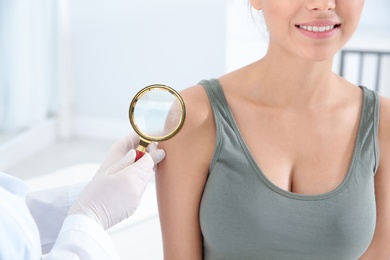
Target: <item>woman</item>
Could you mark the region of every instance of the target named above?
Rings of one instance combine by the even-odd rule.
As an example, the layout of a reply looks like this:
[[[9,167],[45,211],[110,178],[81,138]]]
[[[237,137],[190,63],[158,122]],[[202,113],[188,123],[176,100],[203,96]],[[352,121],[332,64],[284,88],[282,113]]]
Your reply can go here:
[[[390,101],[365,88],[353,85],[332,72],[333,57],[352,36],[357,26],[365,0],[250,0],[254,9],[262,10],[269,33],[269,49],[261,60],[216,79],[205,81],[182,92],[187,107],[188,117],[183,129],[176,137],[162,145],[168,156],[160,165],[157,186],[165,259],[390,259],[390,161],[386,160],[390,153]]]

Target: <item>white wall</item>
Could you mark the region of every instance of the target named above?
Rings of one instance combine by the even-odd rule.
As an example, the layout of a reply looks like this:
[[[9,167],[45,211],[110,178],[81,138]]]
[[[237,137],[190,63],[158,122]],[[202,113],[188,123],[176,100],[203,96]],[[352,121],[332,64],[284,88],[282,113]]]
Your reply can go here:
[[[383,30],[384,29],[390,30],[390,1],[386,0],[365,0],[365,6],[363,10],[360,26],[360,28],[365,29]]]
[[[346,43],[345,49],[351,49],[381,51],[390,52],[390,1],[386,0],[369,0],[371,1],[366,1],[359,26],[355,34],[347,44]],[[377,60],[372,56],[365,56],[365,62],[364,71],[361,84],[369,88],[373,89],[376,82],[375,78],[377,70]],[[380,81],[379,79],[380,87],[379,92],[386,97],[390,97],[390,56],[382,58],[381,74]],[[359,74],[358,76],[358,57],[352,55],[347,59],[346,70],[344,77],[348,80],[358,85]],[[338,60],[337,59],[335,68],[338,64]]]
[[[226,45],[227,43],[226,62],[226,71],[232,71],[253,62],[254,61],[259,59],[266,53],[268,44],[268,36],[266,30],[266,26],[257,13],[251,13],[251,9],[247,0],[227,0],[227,15],[226,19],[227,33]]]
[[[100,1],[84,0],[70,0],[69,5],[73,69],[75,96],[76,134],[98,136],[116,135],[127,132],[130,128],[127,118],[127,112],[129,103],[136,92],[145,86],[155,83],[162,83],[170,86],[178,90],[194,85],[204,78],[217,77],[225,72],[225,41],[226,37],[225,24],[225,0],[188,0],[184,1],[170,0],[127,1],[123,0]]]
[[[225,72],[226,36],[226,0],[150,0],[146,1],[124,0],[56,0],[54,8],[45,10],[58,16],[58,22],[52,24],[53,28],[57,28],[53,47],[56,51],[47,49],[48,55],[52,55],[56,63],[52,65],[54,72],[50,75],[57,80],[51,85],[56,92],[53,101],[53,112],[49,111],[48,116],[54,119],[33,126],[22,133],[15,133],[15,136],[2,136],[0,131],[0,170],[5,169],[58,139],[68,139],[74,136],[115,140],[132,131],[128,118],[128,106],[135,93],[146,85],[157,83],[167,84],[178,90],[197,84],[201,79],[217,77]],[[20,2],[20,8],[26,7]]]

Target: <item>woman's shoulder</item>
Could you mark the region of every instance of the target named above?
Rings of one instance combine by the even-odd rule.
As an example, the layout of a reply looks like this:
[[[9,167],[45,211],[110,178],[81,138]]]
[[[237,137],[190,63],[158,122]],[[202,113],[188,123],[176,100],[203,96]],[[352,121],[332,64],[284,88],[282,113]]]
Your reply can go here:
[[[180,92],[180,94],[184,101],[186,109],[186,118],[185,125],[191,125],[191,127],[199,127],[208,122],[212,116],[212,111],[210,102],[207,94],[204,88],[200,83],[196,85],[185,89]]]
[[[161,145],[165,149],[175,149],[180,146],[184,146],[188,149],[205,149],[205,140],[213,141],[215,133],[214,118],[213,112],[206,92],[202,85],[199,84],[183,89],[180,93],[185,105],[186,115],[184,123],[181,129],[175,137]]]
[[[208,101],[207,94],[202,84],[199,83],[199,84],[186,88],[181,91],[180,92],[181,97],[182,96],[185,101],[186,105],[188,104],[190,106],[205,103],[209,102]]]

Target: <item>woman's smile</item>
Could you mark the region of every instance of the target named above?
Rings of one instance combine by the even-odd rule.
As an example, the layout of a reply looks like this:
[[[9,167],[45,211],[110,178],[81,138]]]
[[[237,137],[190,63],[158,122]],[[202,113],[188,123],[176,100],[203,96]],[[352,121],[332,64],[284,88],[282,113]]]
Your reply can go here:
[[[336,23],[331,21],[315,21],[313,22],[306,23],[300,24],[296,24],[295,26],[304,36],[315,39],[323,39],[331,37],[337,33],[338,32],[341,25],[340,23]]]

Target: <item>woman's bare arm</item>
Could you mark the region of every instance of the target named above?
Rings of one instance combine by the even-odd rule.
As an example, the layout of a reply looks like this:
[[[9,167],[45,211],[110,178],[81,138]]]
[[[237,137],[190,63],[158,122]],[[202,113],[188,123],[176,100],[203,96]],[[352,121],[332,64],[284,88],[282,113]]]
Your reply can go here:
[[[376,202],[377,210],[377,218],[376,227],[373,239],[368,249],[360,259],[361,260],[390,260],[390,100],[381,97],[380,121],[379,130],[379,141],[380,161],[378,170],[375,177]]]
[[[185,259],[202,259],[203,255],[202,248],[202,236],[199,223],[199,207],[205,183],[207,179],[209,167],[215,144],[215,127],[213,115],[207,95],[202,86],[196,86],[183,91],[181,94],[185,102],[187,110],[187,117],[182,129],[176,136],[171,139],[160,144],[160,147],[166,151],[166,157],[164,161],[159,164],[158,172],[156,179],[158,203],[163,240],[164,258],[169,260],[176,259],[180,260]]]

